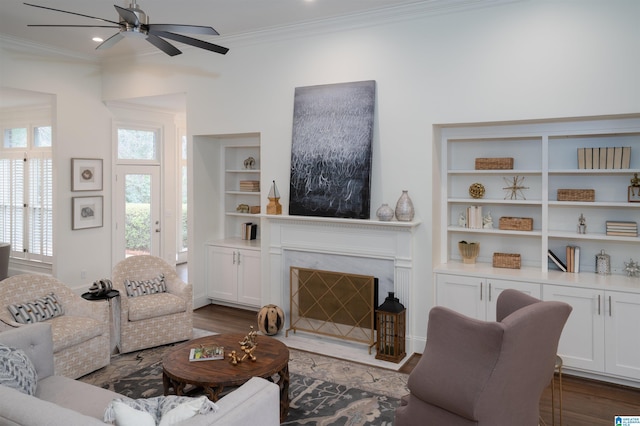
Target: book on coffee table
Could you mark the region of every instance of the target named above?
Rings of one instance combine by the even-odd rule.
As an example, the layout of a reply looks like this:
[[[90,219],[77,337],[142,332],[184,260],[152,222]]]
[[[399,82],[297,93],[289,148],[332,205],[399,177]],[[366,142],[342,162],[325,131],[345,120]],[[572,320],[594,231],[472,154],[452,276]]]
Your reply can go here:
[[[191,348],[189,356],[189,361],[196,361],[219,360],[224,359],[224,347],[220,346],[215,346],[211,347],[205,347]]]

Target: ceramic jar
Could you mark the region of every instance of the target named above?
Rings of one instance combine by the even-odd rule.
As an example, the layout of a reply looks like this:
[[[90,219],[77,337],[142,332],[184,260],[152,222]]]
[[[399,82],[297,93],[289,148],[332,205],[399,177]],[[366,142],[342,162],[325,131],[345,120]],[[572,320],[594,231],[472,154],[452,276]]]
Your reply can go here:
[[[403,190],[401,195],[397,202],[395,212],[396,219],[399,221],[409,221],[413,220],[414,216],[414,207],[412,201],[409,196],[407,190]]]
[[[384,203],[377,209],[376,214],[377,218],[381,221],[390,221],[393,219],[394,215],[394,210],[386,203]]]

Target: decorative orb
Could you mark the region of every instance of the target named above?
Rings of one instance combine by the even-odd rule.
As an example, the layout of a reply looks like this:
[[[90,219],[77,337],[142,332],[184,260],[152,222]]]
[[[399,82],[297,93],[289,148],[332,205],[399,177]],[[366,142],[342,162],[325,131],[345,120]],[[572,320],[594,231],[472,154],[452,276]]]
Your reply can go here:
[[[262,307],[257,316],[258,326],[259,331],[267,335],[275,335],[283,327],[285,318],[284,311],[278,305],[270,304]]]
[[[469,193],[472,197],[477,199],[483,197],[485,193],[485,189],[483,185],[480,183],[473,183],[469,188]]]

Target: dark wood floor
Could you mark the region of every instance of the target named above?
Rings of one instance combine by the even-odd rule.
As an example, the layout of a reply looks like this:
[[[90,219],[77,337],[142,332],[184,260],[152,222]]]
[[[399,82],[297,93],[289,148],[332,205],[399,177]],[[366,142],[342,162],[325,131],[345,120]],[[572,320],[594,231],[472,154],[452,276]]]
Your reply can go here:
[[[614,415],[631,415],[640,416],[640,389],[618,386],[579,378],[563,374],[563,426],[612,426]],[[198,309],[194,313],[194,327],[221,333],[240,332],[247,332],[251,326],[256,324],[256,312],[217,305],[209,305]],[[551,385],[544,393],[541,399],[540,405],[542,424],[551,425]],[[409,374],[419,359],[419,355],[415,354],[403,367],[402,371]],[[556,391],[556,425],[559,425],[558,402],[558,394]]]

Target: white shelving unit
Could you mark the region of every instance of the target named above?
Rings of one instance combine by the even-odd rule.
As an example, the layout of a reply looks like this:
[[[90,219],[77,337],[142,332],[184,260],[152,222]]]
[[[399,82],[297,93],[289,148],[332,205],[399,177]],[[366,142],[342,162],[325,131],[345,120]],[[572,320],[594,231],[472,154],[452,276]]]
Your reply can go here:
[[[439,176],[439,210],[435,212],[434,229],[439,229],[434,250],[436,304],[446,306],[478,319],[489,320],[493,318],[496,299],[504,288],[515,288],[546,300],[561,300],[573,305],[573,311],[564,329],[558,350],[566,368],[575,374],[640,387],[640,342],[632,325],[640,323],[640,277],[627,277],[623,267],[628,260],[640,261],[640,237],[606,236],[606,222],[611,220],[640,222],[640,203],[627,202],[627,191],[635,172],[640,174],[640,114],[627,116],[477,125],[445,126],[440,128],[439,156],[441,168]],[[622,147],[631,146],[630,169],[578,169],[577,148]],[[491,213],[494,229],[470,229],[458,225],[458,216],[471,205],[482,206],[483,214]],[[550,249],[564,262],[567,245],[580,246],[580,273],[561,272],[548,260],[547,253]],[[513,170],[475,170],[475,158],[513,157]],[[533,231],[514,231],[497,229],[501,216],[533,218]],[[558,189],[595,189],[595,201],[557,201]],[[456,246],[460,240],[480,242],[480,252],[475,264],[464,264]],[[493,252],[521,254],[521,269],[493,268],[492,261]],[[612,275],[595,274],[595,256],[603,249],[610,255]],[[506,190],[514,176],[524,177],[522,193],[526,199],[510,199]],[[469,194],[469,185],[480,182],[486,189],[482,199],[474,199]],[[586,218],[587,232],[580,235],[577,227],[580,214]]]
[[[240,191],[240,182],[246,180],[260,182],[260,148],[259,144],[251,145],[243,145],[228,145],[224,147],[224,186],[225,234],[225,238],[234,238],[241,239],[241,235],[242,223],[251,222],[259,224],[259,214],[241,213],[237,210],[238,206],[242,204],[249,206],[261,206],[261,191]],[[244,162],[249,158],[253,158],[254,162],[252,168],[244,168]]]
[[[595,271],[595,256],[603,249],[612,256],[612,274],[624,274],[624,264],[640,241],[638,238],[606,236],[606,220],[620,220],[640,222],[640,203],[628,203],[627,188],[634,173],[640,173],[640,121],[636,117],[604,120],[540,123],[532,125],[501,125],[471,128],[447,128],[442,130],[441,163],[446,166],[441,177],[441,242],[439,263],[448,263],[462,260],[456,247],[459,240],[471,240],[480,242],[481,248],[477,262],[491,263],[493,252],[520,253],[524,268],[538,268],[544,273],[549,267],[546,250],[551,250],[564,260],[566,245],[577,245],[581,247],[581,272]],[[632,146],[631,169],[577,169],[577,148],[582,147]],[[458,225],[458,216],[471,205],[482,206],[483,214],[491,213],[494,229],[470,229]],[[474,170],[475,159],[482,157],[514,157],[514,170]],[[577,202],[557,201],[557,189],[595,189],[595,202]],[[533,219],[533,231],[498,230],[498,218],[502,217],[525,217]],[[509,199],[507,188],[514,176],[524,177],[522,193],[525,199]],[[483,198],[474,200],[467,191],[472,183],[480,183],[487,189]],[[587,234],[577,233],[578,219],[582,213],[587,220]]]

